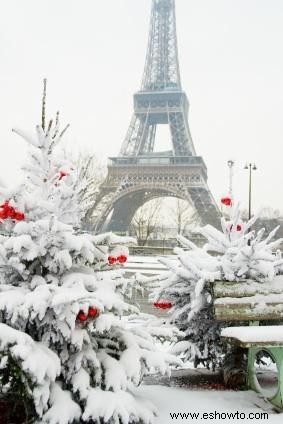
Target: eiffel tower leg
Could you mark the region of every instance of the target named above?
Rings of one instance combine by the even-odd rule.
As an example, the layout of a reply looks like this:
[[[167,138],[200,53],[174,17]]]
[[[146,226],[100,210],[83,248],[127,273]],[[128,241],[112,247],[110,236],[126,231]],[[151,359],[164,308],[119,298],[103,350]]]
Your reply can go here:
[[[184,116],[184,111],[180,112],[174,113],[169,113],[169,122],[172,141],[174,152],[176,156],[189,155],[195,155],[195,151],[192,140],[188,125],[187,126],[187,121]]]
[[[124,141],[121,149],[120,154],[124,156],[128,156],[140,154],[144,154],[152,151],[155,137],[156,126],[149,125],[148,119],[150,114],[146,113],[138,116],[134,115],[132,118],[126,137]]]
[[[111,217],[110,221],[107,226],[107,231],[120,232],[127,232],[129,229],[132,220],[137,210],[144,202],[144,193],[138,192],[130,196],[126,196],[116,202],[114,205],[113,213]]]
[[[203,225],[209,224],[215,226],[216,228],[220,228],[220,213],[218,208],[208,187],[204,186],[202,187],[192,187],[188,188],[189,195],[194,206],[197,211]]]

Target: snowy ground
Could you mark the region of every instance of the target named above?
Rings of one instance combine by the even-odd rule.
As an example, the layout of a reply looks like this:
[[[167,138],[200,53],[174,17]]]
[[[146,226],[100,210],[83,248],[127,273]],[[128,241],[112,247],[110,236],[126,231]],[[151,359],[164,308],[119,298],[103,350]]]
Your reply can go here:
[[[152,401],[158,410],[158,415],[154,424],[166,424],[181,423],[196,424],[206,422],[213,424],[220,423],[250,423],[255,420],[260,423],[279,424],[283,424],[283,413],[279,413],[275,411],[272,405],[265,401],[263,397],[252,391],[237,391],[227,390],[224,384],[221,371],[213,372],[204,368],[200,368],[194,369],[189,367],[186,369],[172,370],[172,377],[153,376],[147,377],[144,385],[137,390],[139,395],[144,396]],[[185,415],[176,417],[177,413]]]
[[[260,423],[277,424],[283,424],[283,413],[279,414],[272,410],[272,407],[255,393],[251,391],[243,391],[239,392],[229,391],[193,390],[171,387],[149,385],[140,387],[138,390],[139,395],[145,396],[153,402],[159,411],[155,424],[189,423],[199,423],[208,422],[212,424],[221,422],[226,423],[230,422],[235,424],[240,423],[250,423],[253,421]],[[170,413],[184,413],[199,414],[198,418],[194,415],[183,417],[174,418]],[[222,417],[209,418],[209,413],[215,417],[215,412],[220,413]],[[264,413],[269,415],[267,416],[260,415]]]

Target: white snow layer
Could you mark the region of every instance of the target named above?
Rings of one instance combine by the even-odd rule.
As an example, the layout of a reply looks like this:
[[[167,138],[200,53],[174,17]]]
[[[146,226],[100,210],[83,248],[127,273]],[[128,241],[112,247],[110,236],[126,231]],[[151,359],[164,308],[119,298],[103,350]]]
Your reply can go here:
[[[61,367],[59,357],[42,343],[36,342],[28,335],[20,331],[14,329],[4,324],[0,324],[0,349],[2,357],[12,357],[36,387],[31,388],[37,413],[41,416],[47,401],[50,395],[50,387],[60,373]],[[2,368],[6,368],[2,361],[1,362]]]
[[[183,423],[192,424],[204,423],[215,424],[223,423],[244,424],[255,422],[273,424],[282,424],[283,418],[283,413],[276,413],[269,404],[259,397],[257,393],[250,391],[218,391],[210,390],[202,391],[160,386],[143,386],[137,389],[135,392],[150,399],[157,406],[158,414],[154,424],[170,424],[174,423],[179,424]],[[198,417],[194,416],[186,418],[180,416],[177,418],[172,418],[169,413],[195,413],[200,415]],[[217,413],[221,413],[223,418],[208,419],[202,418],[202,414]],[[237,414],[235,413],[243,414],[240,419],[230,417],[226,414]],[[267,417],[259,416],[263,413],[268,413]]]
[[[267,344],[273,342],[278,342],[278,344],[283,345],[283,328],[282,324],[277,326],[258,326],[236,327],[227,327],[221,331],[221,337],[234,338],[245,343],[265,343]]]
[[[106,422],[112,418],[113,420],[113,424],[119,424],[121,421],[124,424],[128,424],[132,423],[134,417],[140,417],[142,424],[148,424],[152,423],[157,411],[151,402],[138,395],[133,396],[131,393],[122,391],[114,392],[106,392],[97,388],[90,391],[84,413],[82,417],[85,421],[97,418],[98,417],[102,419]]]
[[[52,385],[50,400],[51,408],[44,414],[43,419],[43,423],[54,424],[70,424],[74,422],[79,420],[81,416],[81,410],[77,403],[72,400],[72,396],[70,392],[62,389],[59,384],[56,383]]]

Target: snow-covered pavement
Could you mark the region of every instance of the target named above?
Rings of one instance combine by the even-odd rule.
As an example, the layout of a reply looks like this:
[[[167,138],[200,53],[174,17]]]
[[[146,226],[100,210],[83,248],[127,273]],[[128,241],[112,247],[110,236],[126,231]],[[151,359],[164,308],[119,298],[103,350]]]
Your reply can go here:
[[[191,390],[179,388],[156,385],[152,386],[143,386],[138,389],[138,393],[153,402],[159,411],[155,424],[166,424],[181,423],[196,424],[206,422],[211,424],[226,423],[249,423],[253,422],[273,424],[283,424],[283,413],[277,413],[273,411],[271,406],[267,403],[255,393],[251,391],[241,391],[237,392],[233,391]],[[183,413],[199,414],[200,416],[192,415],[173,417],[174,414]],[[265,413],[269,415],[261,415]]]

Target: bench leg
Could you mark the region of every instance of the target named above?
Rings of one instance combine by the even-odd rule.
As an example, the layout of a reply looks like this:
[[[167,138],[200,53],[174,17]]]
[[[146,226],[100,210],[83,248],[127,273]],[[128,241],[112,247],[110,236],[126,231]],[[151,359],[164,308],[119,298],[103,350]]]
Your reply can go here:
[[[255,391],[263,394],[267,400],[280,409],[283,410],[283,347],[253,347],[249,348],[248,357],[248,372],[247,379],[248,387]],[[254,366],[256,355],[262,351],[267,352],[274,360],[277,366],[278,376],[278,388],[276,394],[270,397],[266,396],[262,391],[260,386],[257,380],[255,367]]]

